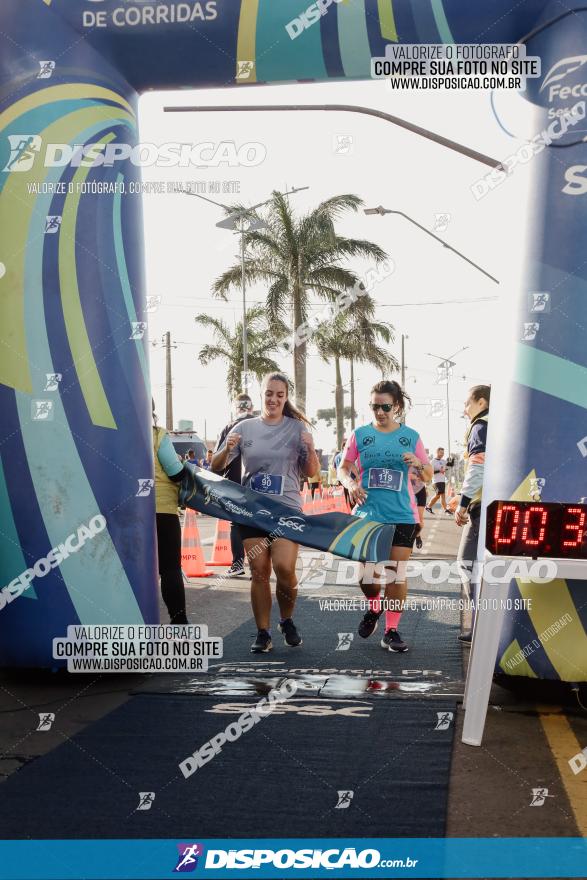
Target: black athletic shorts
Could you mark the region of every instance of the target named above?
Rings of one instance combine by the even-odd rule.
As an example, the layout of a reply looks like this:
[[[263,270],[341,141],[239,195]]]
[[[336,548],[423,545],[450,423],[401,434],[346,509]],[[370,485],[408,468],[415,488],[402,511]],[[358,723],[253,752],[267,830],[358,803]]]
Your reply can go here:
[[[271,544],[274,540],[280,536],[262,529],[254,525],[250,526],[239,525],[238,529],[242,540],[253,539],[266,539],[267,543]]]
[[[427,497],[426,488],[423,486],[416,494],[415,492],[415,497],[416,503],[418,507],[424,507],[427,501]]]
[[[434,483],[434,487],[435,487],[437,493],[441,495],[446,493],[446,484],[445,482],[441,482],[439,483]]]
[[[417,534],[420,529],[419,524],[409,523],[404,523],[400,524],[395,524],[395,530],[392,545],[393,546],[412,548]]]

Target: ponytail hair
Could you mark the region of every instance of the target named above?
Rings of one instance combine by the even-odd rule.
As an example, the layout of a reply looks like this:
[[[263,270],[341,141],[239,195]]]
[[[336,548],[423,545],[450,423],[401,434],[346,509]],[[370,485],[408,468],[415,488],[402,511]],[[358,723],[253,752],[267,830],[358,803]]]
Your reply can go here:
[[[479,384],[481,385],[476,385],[470,388],[470,393],[474,400],[477,401],[484,398],[489,406],[490,398],[491,386],[489,385]]]
[[[391,396],[396,407],[396,414],[401,418],[405,413],[407,404],[411,404],[411,399],[407,393],[403,390],[398,382],[394,380],[381,380],[374,385],[371,389],[371,394],[387,394]]]
[[[312,427],[311,423],[303,413],[293,405],[289,399],[290,382],[285,374],[276,371],[267,374],[263,377],[262,386],[264,389],[270,381],[277,381],[282,382],[285,386],[287,394],[283,409],[283,415],[289,418],[295,419],[303,422],[310,428]]]

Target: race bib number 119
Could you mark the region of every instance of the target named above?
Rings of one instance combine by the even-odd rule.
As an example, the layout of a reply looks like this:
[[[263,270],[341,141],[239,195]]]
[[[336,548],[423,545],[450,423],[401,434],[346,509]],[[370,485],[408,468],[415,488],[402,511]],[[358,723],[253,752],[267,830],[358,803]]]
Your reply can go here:
[[[400,491],[403,483],[403,471],[389,468],[369,468],[368,488],[373,489],[386,489],[394,491]]]

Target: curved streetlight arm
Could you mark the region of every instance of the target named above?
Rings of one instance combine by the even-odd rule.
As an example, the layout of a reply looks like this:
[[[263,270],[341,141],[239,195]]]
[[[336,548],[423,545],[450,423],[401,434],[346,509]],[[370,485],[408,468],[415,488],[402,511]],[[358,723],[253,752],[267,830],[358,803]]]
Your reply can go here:
[[[445,247],[456,254],[496,283],[500,283],[497,279],[477,264],[455,248],[448,244],[425,227],[403,212],[402,211],[387,209],[380,206],[378,209],[366,209],[371,213],[377,213],[383,216],[385,214],[395,214],[404,218],[440,243]]]
[[[506,170],[500,161],[451,140],[386,112],[359,105],[335,104],[280,104],[268,105],[256,104],[254,105],[229,105],[165,106],[163,112],[242,112],[309,111],[322,112],[326,111],[358,113],[381,119],[411,132],[481,163],[499,170]]]

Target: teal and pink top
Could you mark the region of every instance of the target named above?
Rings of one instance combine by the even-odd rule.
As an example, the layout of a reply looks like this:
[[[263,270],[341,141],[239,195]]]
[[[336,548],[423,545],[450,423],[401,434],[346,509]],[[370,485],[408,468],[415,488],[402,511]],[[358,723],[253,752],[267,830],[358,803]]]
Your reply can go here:
[[[414,453],[426,466],[429,462],[422,440],[417,432],[403,424],[392,432],[381,432],[370,423],[352,431],[343,451],[342,459],[353,463],[358,471],[360,483],[367,494],[367,500],[351,512],[359,518],[367,517],[383,523],[401,524],[419,522],[417,506],[409,474],[410,465],[403,461],[403,454]]]

